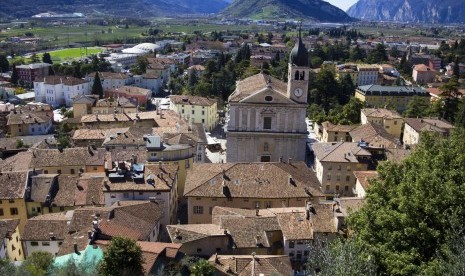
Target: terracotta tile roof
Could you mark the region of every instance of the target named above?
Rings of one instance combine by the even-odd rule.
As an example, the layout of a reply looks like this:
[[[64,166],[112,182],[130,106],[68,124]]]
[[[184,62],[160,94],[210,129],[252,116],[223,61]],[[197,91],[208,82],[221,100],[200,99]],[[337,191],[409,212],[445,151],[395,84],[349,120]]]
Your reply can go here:
[[[427,88],[426,90],[431,94],[437,97],[439,97],[444,93],[438,88]],[[465,94],[465,89],[459,89],[459,97],[463,97]]]
[[[335,233],[338,231],[336,225],[336,221],[333,210],[333,204],[314,204],[315,213],[311,213],[311,218],[313,225],[313,232],[322,233]]]
[[[208,260],[210,264],[214,266],[216,270],[221,272],[222,275],[234,276],[263,275],[292,275],[293,272],[289,256],[285,255],[256,255],[253,257],[250,255],[214,255]],[[255,270],[252,272],[252,267]]]
[[[455,127],[446,121],[442,120],[443,119],[427,118],[406,118],[405,120],[405,124],[406,124],[413,128],[416,132],[429,131],[442,133],[446,133]]]
[[[401,145],[400,140],[396,137],[394,135],[390,134],[385,130],[383,126],[376,124],[368,123],[358,127],[350,132],[350,137],[351,135],[353,141],[363,141],[369,144],[370,147],[383,148],[394,148]]]
[[[106,92],[113,93],[124,93],[128,95],[137,96],[142,96],[151,95],[151,90],[139,87],[133,86],[122,86],[122,87],[111,89]]]
[[[32,176],[31,178],[30,195],[28,199],[37,202],[43,203],[47,202],[50,203],[52,199],[54,199],[56,192],[57,188],[57,174],[39,174],[41,175]]]
[[[1,173],[0,178],[0,199],[17,199],[24,198],[25,194],[26,187],[26,183],[28,178],[28,174],[27,170],[22,172],[5,172]]]
[[[76,202],[76,193],[78,189],[77,184],[79,177],[77,176],[66,176],[60,175],[57,180],[58,184],[58,190],[53,202],[56,206],[61,207],[68,207],[77,205]],[[88,205],[93,205],[91,204],[85,204]]]
[[[354,171],[353,173],[364,189],[366,191],[370,185],[369,181],[372,179],[379,177],[377,176],[379,175],[377,171]]]
[[[132,122],[142,120],[151,120],[156,121],[156,111],[149,111],[151,112],[129,113],[104,114],[95,114],[85,115],[81,117],[81,123],[85,123],[106,122]]]
[[[171,102],[175,104],[187,105],[204,106],[209,106],[213,105],[218,102],[216,101],[218,100],[206,97],[195,96],[185,95],[171,95],[170,98]]]
[[[287,95],[287,84],[278,79],[268,75],[261,73],[250,77],[236,83],[236,89],[233,94],[229,98],[229,102],[238,102],[247,97],[251,95],[256,93],[256,92],[269,87],[275,91],[284,95]]]
[[[77,95],[77,96],[73,98],[73,104],[88,104],[92,105],[98,100],[98,96],[94,95]]]
[[[302,162],[293,162],[292,164],[282,163],[237,163],[215,164],[202,164],[194,163],[192,168],[188,172],[187,176],[184,196],[191,197],[212,197],[253,198],[306,198],[310,195],[317,197],[322,196],[320,189],[320,185],[314,173]]]
[[[133,127],[125,129],[124,131],[118,130],[120,131],[109,131],[102,144],[104,146],[124,145],[139,146],[145,146],[145,142],[143,138],[144,135],[152,133],[152,128],[148,127],[147,128],[141,127]]]
[[[371,157],[371,154],[366,150],[360,147],[358,143],[344,142],[339,142],[337,143],[317,143],[312,145],[312,148],[317,159],[321,162],[329,162],[352,163],[359,163],[357,156],[362,156]]]
[[[205,66],[201,65],[192,65],[194,66],[190,66],[188,69],[188,70],[203,71],[206,69]]]
[[[24,136],[18,137],[4,138],[0,138],[0,151],[5,150],[17,150],[18,148],[17,149],[18,140],[22,141],[25,145],[36,147],[46,140],[48,142],[46,143],[54,144],[55,140],[53,136],[49,135],[36,135],[34,136]]]
[[[119,97],[115,99],[111,98],[107,98],[98,100],[95,104],[95,107],[104,107],[109,108],[116,107],[135,108],[138,106],[137,102],[132,99],[130,99],[123,97]]]
[[[162,76],[162,72],[156,71],[154,72],[146,73],[142,75],[142,78],[145,79],[158,79]]]
[[[4,172],[19,171],[25,171],[33,168],[31,164],[33,156],[31,151],[27,151],[25,152],[21,152],[13,156],[0,161],[0,171]]]
[[[397,149],[393,148],[389,148],[391,149],[386,149],[385,153],[386,155],[387,160],[393,162],[401,162],[405,159],[411,154],[411,150],[398,148]]]
[[[16,219],[2,219],[4,220],[0,220],[0,240],[2,240],[6,238],[10,238],[11,236],[16,230],[20,222],[20,220]]]
[[[104,72],[99,72],[99,75],[102,81],[106,79],[128,79],[131,77],[127,74],[122,73]],[[91,73],[87,75],[93,78],[95,77],[95,72]]]
[[[67,148],[62,150],[54,149],[32,149],[31,151],[33,156],[31,164],[34,168],[55,167],[70,166],[74,166],[95,165],[102,166],[105,164],[106,158],[110,158],[104,149],[100,149],[84,148],[80,148]]]
[[[415,65],[413,70],[421,72],[429,72],[427,71],[433,72],[437,72],[433,69],[432,69],[429,67],[423,64],[419,64]]]
[[[87,83],[85,80],[77,78],[70,76],[47,76],[39,80],[37,79],[33,82],[43,82],[48,85],[55,85],[62,84],[68,86],[74,86],[83,84]]]
[[[357,125],[337,125],[333,124],[330,122],[327,121],[322,123],[322,127],[327,131],[336,132],[349,132],[357,127]]]
[[[305,208],[293,208],[296,210],[291,210],[287,212],[276,212],[276,216],[281,230],[283,234],[283,237],[289,240],[308,240],[313,239],[313,231],[312,222],[306,219],[306,215]]]
[[[342,209],[342,214],[345,216],[347,216],[352,212],[356,211],[362,207],[365,201],[365,199],[361,198],[341,198],[337,200],[339,200],[339,203]]]
[[[49,115],[41,112],[34,113],[36,112],[20,112],[22,113],[16,112],[17,113],[12,112],[6,117],[8,118],[7,125],[18,125],[29,124],[44,123],[53,121],[53,118],[48,116]]]
[[[29,219],[26,223],[22,234],[21,235],[21,240],[26,241],[43,241],[52,240],[51,235],[57,240],[64,240],[66,235],[68,231],[67,224],[70,218],[64,213],[52,213],[54,214],[49,214],[37,216]]]
[[[383,108],[365,108],[360,111],[368,117],[380,118],[391,119],[400,119],[403,117],[396,111]]]
[[[88,229],[87,229],[85,230],[84,230],[65,235],[65,239],[63,241],[59,249],[57,256],[61,256],[70,254],[75,252],[74,248],[74,244],[76,244],[78,248],[77,249],[79,252],[85,250],[85,249],[89,244],[88,233]]]
[[[227,229],[232,238],[232,242],[236,248],[256,248],[258,243],[262,247],[272,247],[272,242],[268,238],[267,233],[281,231],[276,217],[248,217],[246,218],[237,216],[226,216],[221,218],[220,224],[223,229]]]
[[[219,225],[209,224],[189,224],[185,225],[167,225],[167,230],[169,235],[172,242],[178,244],[188,243],[192,241],[200,240],[206,238],[214,236],[219,236],[226,237],[223,229]]]
[[[116,131],[123,131],[129,128],[115,129],[88,129],[82,128],[84,129],[79,129],[75,130],[72,139],[77,141],[80,140],[101,140],[103,141],[107,136],[109,132]]]

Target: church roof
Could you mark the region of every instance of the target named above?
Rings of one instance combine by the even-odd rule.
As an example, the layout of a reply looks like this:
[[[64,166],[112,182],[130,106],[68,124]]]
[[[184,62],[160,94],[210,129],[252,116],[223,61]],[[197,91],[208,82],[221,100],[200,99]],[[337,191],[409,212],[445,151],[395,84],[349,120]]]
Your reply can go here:
[[[238,81],[236,85],[236,89],[234,93],[229,97],[229,102],[238,102],[244,99],[249,96],[254,94],[266,88],[270,88],[279,93],[285,96],[287,95],[287,83],[283,82],[280,80],[266,74],[260,73],[253,76],[247,78],[241,81]]]
[[[292,50],[290,56],[290,62],[295,65],[302,67],[309,67],[309,54],[307,49],[302,41],[300,29],[299,32],[299,39]]]

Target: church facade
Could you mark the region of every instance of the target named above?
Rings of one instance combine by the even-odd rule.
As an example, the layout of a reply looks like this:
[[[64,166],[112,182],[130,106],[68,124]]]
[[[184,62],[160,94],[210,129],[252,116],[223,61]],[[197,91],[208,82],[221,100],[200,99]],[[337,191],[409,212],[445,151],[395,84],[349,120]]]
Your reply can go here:
[[[310,69],[308,53],[299,34],[299,40],[290,55],[288,83],[283,82],[266,74],[261,73],[237,82],[236,90],[229,98],[229,118],[227,124],[227,162],[277,162],[281,159],[286,160],[305,161],[306,151],[307,127],[305,123]]]

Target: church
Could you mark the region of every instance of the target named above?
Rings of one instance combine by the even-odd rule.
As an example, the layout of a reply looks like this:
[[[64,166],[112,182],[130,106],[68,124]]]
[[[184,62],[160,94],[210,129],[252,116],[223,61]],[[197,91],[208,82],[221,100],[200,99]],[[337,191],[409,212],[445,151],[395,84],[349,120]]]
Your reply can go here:
[[[305,121],[306,115],[310,68],[309,63],[309,55],[299,33],[299,40],[291,51],[288,72],[288,84],[271,76],[261,73],[237,82],[235,91],[229,98],[229,115],[226,128],[227,132],[227,162],[278,162],[281,158],[286,161],[290,158],[295,161],[305,161],[306,151],[307,127]]]

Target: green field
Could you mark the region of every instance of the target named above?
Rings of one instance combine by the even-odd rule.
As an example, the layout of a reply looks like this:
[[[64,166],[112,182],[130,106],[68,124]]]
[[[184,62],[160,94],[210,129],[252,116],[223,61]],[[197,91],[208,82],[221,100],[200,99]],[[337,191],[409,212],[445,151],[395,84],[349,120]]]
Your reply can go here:
[[[101,53],[104,49],[100,47],[88,47],[87,49],[85,48],[72,48],[60,50],[53,51],[49,52],[51,56],[53,62],[56,63],[62,62],[70,60],[96,54]],[[42,58],[42,54],[40,54],[38,58]]]

